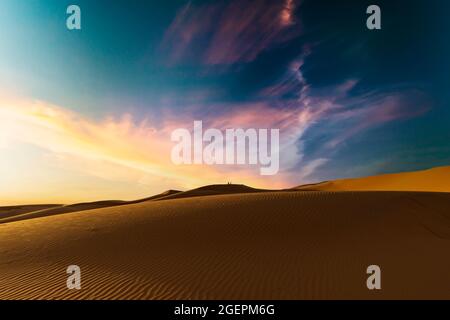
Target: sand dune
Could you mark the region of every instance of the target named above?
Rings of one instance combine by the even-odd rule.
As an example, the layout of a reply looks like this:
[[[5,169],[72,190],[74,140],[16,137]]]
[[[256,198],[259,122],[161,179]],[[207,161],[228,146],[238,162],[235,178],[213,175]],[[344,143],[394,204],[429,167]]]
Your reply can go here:
[[[36,218],[68,213],[95,209],[123,205],[134,204],[148,201],[167,200],[182,198],[226,194],[263,192],[268,190],[257,189],[242,185],[213,185],[202,187],[184,192],[176,190],[168,190],[159,194],[149,197],[132,201],[112,200],[108,200],[82,203],[67,205],[32,205],[22,206],[0,207],[0,224]]]
[[[137,203],[161,199],[182,192],[175,190],[168,190],[164,192],[150,197],[131,201],[113,200],[108,200],[73,204],[69,205],[34,205],[18,206],[0,207],[0,224],[36,218],[68,213],[95,209]]]
[[[57,205],[0,207],[0,299],[334,299],[450,299],[450,193],[416,191],[427,189],[434,191],[447,190],[449,168],[438,168],[428,171],[329,182],[281,191],[260,190],[241,185],[214,185],[183,192],[171,190],[152,197],[133,201],[104,201],[63,206]],[[366,268],[373,264],[380,265],[382,272],[382,291],[369,291],[366,286]],[[73,264],[81,266],[82,290],[74,291],[66,288],[66,267]],[[372,188],[376,190],[411,189],[415,191],[310,191],[315,189],[326,190],[328,187],[339,190]]]
[[[450,192],[450,166],[445,167],[440,167],[421,171],[381,175],[369,177],[321,182],[321,183],[305,185],[293,188],[297,190],[334,191],[418,191],[441,192]]]
[[[58,215],[0,225],[0,299],[244,299],[412,298],[450,298],[450,212],[450,195],[441,193],[377,192],[269,192],[261,193],[221,195],[139,203]],[[382,290],[373,292],[366,289],[366,267],[376,263],[382,267]],[[72,264],[80,265],[82,272],[82,291],[70,291],[66,289],[66,267]]]
[[[175,193],[170,195],[158,198],[158,200],[167,200],[185,198],[203,196],[219,195],[230,194],[243,194],[250,193],[267,192],[271,190],[258,189],[246,186],[247,185],[225,184],[218,184],[216,185],[211,185],[198,188],[194,189],[188,191]]]
[[[2,219],[11,217],[35,211],[43,210],[62,206],[63,205],[57,204],[44,204],[42,205],[26,205],[10,206],[6,206],[0,207],[0,220]]]
[[[156,200],[161,199],[174,195],[181,193],[183,191],[175,190],[168,190],[159,194],[149,197],[142,199],[141,199],[134,201],[130,201],[127,203],[138,203],[151,200]]]
[[[306,191],[415,191],[438,192],[450,192],[450,167],[440,167],[422,171],[383,175],[351,179],[346,179],[331,181],[327,181],[314,184],[302,185],[291,189],[279,190],[279,192]],[[67,205],[38,205],[18,206],[0,207],[0,224],[5,223],[53,215],[113,206],[139,203],[147,201],[166,200],[205,196],[231,194],[244,194],[277,191],[252,188],[245,185],[227,184],[216,184],[202,187],[186,191],[172,190],[168,190],[159,194],[145,198],[132,201],[111,200]]]
[[[43,217],[60,214],[94,209],[98,208],[109,207],[119,205],[127,204],[126,201],[115,200],[107,201],[101,201],[85,203],[74,204],[70,205],[65,205],[43,206],[43,208],[39,208],[39,206],[32,206],[35,207],[22,212],[0,218],[0,224],[29,219]]]

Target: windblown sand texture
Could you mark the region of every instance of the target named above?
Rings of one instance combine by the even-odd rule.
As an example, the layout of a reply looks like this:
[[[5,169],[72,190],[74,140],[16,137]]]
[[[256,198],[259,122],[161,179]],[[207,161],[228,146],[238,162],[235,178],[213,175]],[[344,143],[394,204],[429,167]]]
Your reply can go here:
[[[186,192],[172,191],[153,197],[132,202],[106,201],[68,206],[52,205],[9,207],[0,208],[0,299],[335,299],[450,299],[450,192],[450,167],[419,172],[330,182],[280,191],[265,191],[237,185],[221,185],[204,187]],[[382,272],[382,290],[371,291],[366,288],[366,268],[373,264],[380,265]],[[73,264],[81,267],[82,290],[66,289],[66,267]]]

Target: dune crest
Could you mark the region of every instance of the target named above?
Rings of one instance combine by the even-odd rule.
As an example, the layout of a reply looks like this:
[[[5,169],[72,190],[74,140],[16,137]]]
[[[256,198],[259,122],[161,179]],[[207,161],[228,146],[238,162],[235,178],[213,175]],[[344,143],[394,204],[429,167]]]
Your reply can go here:
[[[109,207],[133,204],[149,201],[157,201],[230,194],[245,194],[267,192],[326,191],[404,191],[427,192],[450,192],[450,166],[445,167],[439,167],[421,171],[389,174],[359,178],[338,180],[321,182],[313,184],[302,185],[290,189],[276,190],[259,189],[250,187],[242,184],[223,184],[209,185],[186,191],[170,190],[145,198],[131,201],[113,200],[99,201],[66,205],[33,205],[0,207],[0,224],[48,216]]]
[[[329,181],[313,184],[303,185],[293,188],[293,190],[301,190],[306,191],[310,190],[317,191],[411,191],[434,192],[450,192],[450,166],[444,166],[421,171],[387,174],[360,178],[344,179]]]
[[[133,201],[112,200],[66,205],[0,207],[0,299],[450,299],[450,193],[437,191],[448,190],[450,166],[423,171],[328,182],[277,191],[256,189],[243,185],[210,185],[184,192],[172,190],[150,197]],[[371,291],[366,288],[367,267],[374,264],[380,266],[382,273],[382,291]],[[82,289],[73,291],[66,288],[66,267],[75,264],[81,268]],[[399,191],[403,188],[415,189],[411,191]],[[422,192],[429,188],[434,192]]]
[[[449,258],[450,246],[450,195],[445,193],[375,192],[265,192],[259,193],[216,195],[163,201],[151,201],[51,216],[0,225],[0,299],[332,299],[432,299],[450,298]],[[374,292],[366,289],[366,267],[374,263],[382,268],[382,291]],[[66,267],[73,264],[80,266],[82,274],[82,290],[72,291],[66,289]]]

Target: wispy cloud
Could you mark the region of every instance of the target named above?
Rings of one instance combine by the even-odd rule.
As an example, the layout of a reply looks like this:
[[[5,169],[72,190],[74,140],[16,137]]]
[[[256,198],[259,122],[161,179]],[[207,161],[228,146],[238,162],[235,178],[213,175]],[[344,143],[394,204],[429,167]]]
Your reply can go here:
[[[404,120],[420,116],[430,110],[431,104],[428,97],[423,91],[408,87],[386,88],[356,94],[351,92],[359,83],[360,79],[351,79],[343,80],[340,84],[319,88],[311,86],[305,77],[302,70],[308,57],[313,53],[313,46],[305,45],[302,55],[291,63],[283,76],[272,85],[262,89],[259,93],[260,99],[268,99],[281,105],[288,105],[295,110],[302,110],[301,116],[305,117],[305,121],[297,122],[298,130],[290,130],[297,133],[292,140],[291,149],[297,150],[294,155],[291,151],[289,171],[292,177],[303,183],[314,179],[314,173],[332,159],[338,148],[346,142],[351,142],[353,137],[366,131],[394,121]],[[305,155],[305,144],[314,144],[316,151],[313,157]],[[321,138],[315,141],[318,132]],[[323,137],[327,137],[324,141]]]
[[[180,117],[167,110],[163,120],[157,122],[147,118],[137,121],[129,114],[97,120],[88,118],[65,108],[40,101],[2,98],[0,102],[0,116],[4,125],[2,129],[2,142],[13,145],[30,145],[45,151],[47,161],[46,166],[53,165],[59,168],[79,171],[86,175],[108,180],[112,184],[116,183],[118,189],[122,182],[147,184],[151,192],[161,191],[161,188],[192,188],[200,185],[224,182],[230,180],[260,187],[285,187],[289,184],[286,165],[281,173],[269,180],[260,176],[258,168],[254,166],[232,166],[183,165],[179,166],[172,163],[170,157],[173,144],[170,137],[172,130],[180,127],[191,129],[194,120],[203,120],[207,126],[219,129],[232,128],[279,128],[281,132],[281,158],[296,157],[296,149],[291,147],[302,134],[312,117],[309,110],[275,109],[263,103],[235,106],[219,114],[207,112]],[[29,158],[26,170],[31,171],[42,170],[34,158]],[[77,190],[82,190],[87,179],[76,182],[71,181],[70,185]],[[84,194],[89,200],[95,185],[90,182],[89,194]],[[65,194],[69,197],[71,192],[66,186]],[[7,151],[2,161],[6,161]],[[10,167],[9,172],[16,170]],[[1,189],[8,187],[2,184]]]
[[[369,95],[345,100],[349,108],[343,108],[332,117],[331,121],[336,124],[340,123],[343,129],[338,135],[326,143],[326,147],[330,148],[334,148],[354,136],[366,130],[388,123],[398,120],[404,120],[420,116],[430,110],[431,104],[428,97],[422,92],[416,89],[399,89],[394,92],[373,93]]]
[[[395,91],[388,94],[373,93],[360,97],[352,97],[347,94],[355,85],[355,81],[348,81],[329,90],[330,96],[318,95],[310,88],[302,90],[297,99],[284,100],[282,104],[269,101],[224,105],[213,105],[192,107],[182,114],[178,114],[168,109],[162,112],[163,117],[155,121],[148,117],[138,121],[128,114],[96,120],[88,118],[65,108],[38,101],[18,99],[0,99],[0,116],[2,120],[0,138],[3,156],[0,162],[4,165],[8,157],[8,146],[19,144],[35,146],[46,152],[47,161],[46,166],[52,165],[60,168],[80,171],[85,175],[107,180],[119,190],[123,189],[123,183],[147,185],[150,194],[169,188],[192,188],[200,185],[231,181],[249,184],[258,187],[281,188],[313,181],[315,174],[322,166],[330,162],[334,150],[357,134],[389,122],[420,116],[428,110],[430,105],[425,95],[418,90]],[[171,132],[178,128],[192,129],[193,120],[202,120],[206,128],[224,129],[229,128],[257,128],[280,129],[280,173],[271,177],[261,177],[256,166],[218,166],[196,165],[177,166],[171,163],[170,155],[173,144],[170,138]],[[316,130],[326,133],[329,127],[336,133],[325,141],[313,141],[310,134]],[[314,157],[306,156],[304,146],[309,143],[322,144]],[[33,158],[29,158],[26,170],[33,172],[40,169]],[[87,180],[78,178],[73,190],[82,190]],[[77,193],[78,197],[91,196],[95,183],[90,183],[89,194]],[[15,166],[9,166],[5,173],[14,174]],[[0,185],[0,189],[7,191],[8,185]],[[17,185],[22,191],[27,186]]]
[[[165,33],[160,49],[168,56],[169,63],[174,64],[189,61],[196,61],[208,65],[231,64],[241,62],[251,62],[263,51],[277,44],[290,40],[301,33],[301,25],[294,15],[294,11],[299,4],[293,0],[279,1],[249,0],[233,0],[235,1],[196,6],[190,3],[181,9]]]

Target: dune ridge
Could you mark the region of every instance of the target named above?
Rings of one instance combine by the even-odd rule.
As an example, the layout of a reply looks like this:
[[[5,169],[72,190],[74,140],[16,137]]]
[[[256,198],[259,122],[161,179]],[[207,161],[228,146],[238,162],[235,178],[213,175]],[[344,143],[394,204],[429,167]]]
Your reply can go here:
[[[148,201],[172,200],[176,199],[226,194],[243,194],[278,191],[283,192],[308,191],[405,191],[428,192],[450,192],[450,166],[445,167],[439,167],[421,171],[391,174],[350,179],[345,179],[301,185],[293,188],[280,190],[273,190],[253,188],[242,184],[223,184],[209,185],[186,191],[170,190],[145,198],[131,201],[115,200],[110,200],[63,205],[33,205],[0,207],[0,224],[29,219],[73,212],[82,211],[113,206],[133,204]]]
[[[241,184],[217,184],[215,185],[210,185],[201,187],[183,192],[180,192],[163,197],[160,197],[156,200],[166,200],[186,198],[190,197],[209,196],[213,195],[234,194],[243,194],[252,193],[267,192],[271,190],[260,189],[254,188]]]
[[[2,299],[328,299],[450,298],[449,282],[450,214],[450,195],[445,193],[373,192],[267,192],[261,193],[221,195],[160,201],[151,201],[51,216],[0,225],[0,285],[3,289],[0,293]],[[375,263],[383,268],[383,290],[379,292],[368,291],[365,285],[366,278],[365,267]],[[82,291],[68,291],[65,286],[65,268],[72,263],[82,267]]]
[[[235,185],[227,184],[219,185],[211,185],[198,188],[183,192],[176,190],[168,190],[159,194],[145,198],[131,201],[113,200],[107,200],[66,205],[37,205],[0,207],[0,224],[55,215],[115,206],[134,204],[148,201],[169,200],[193,197],[207,196],[223,194],[240,194],[262,192],[266,192],[270,190],[257,189],[242,185]]]
[[[219,185],[207,186],[184,192],[170,190],[155,196],[129,202],[113,200],[64,206],[56,205],[4,207],[0,209],[0,299],[450,299],[450,192],[435,192],[446,189],[446,167],[428,171],[340,181],[335,184],[328,182],[277,191],[255,189],[242,185]],[[81,266],[82,290],[66,289],[66,267],[73,264]],[[368,291],[366,268],[373,264],[380,265],[382,272],[382,290]],[[423,189],[429,188],[429,181],[434,181],[437,187],[432,192],[416,191],[381,191],[381,183],[387,189],[405,187],[413,180]],[[378,190],[344,191],[345,188],[366,188],[370,186]]]
[[[6,206],[0,207],[0,219],[2,219],[16,216],[35,211],[43,210],[62,206],[63,205],[57,204],[44,204],[42,205],[24,205],[10,206]]]
[[[419,171],[399,173],[387,174],[367,177],[326,181],[313,184],[303,185],[293,188],[293,190],[314,191],[406,191],[429,192],[450,192],[450,166],[445,166]]]

